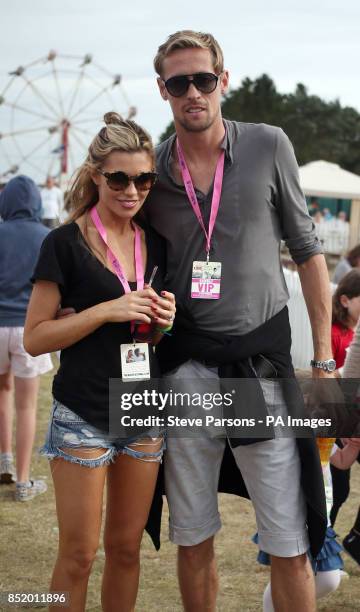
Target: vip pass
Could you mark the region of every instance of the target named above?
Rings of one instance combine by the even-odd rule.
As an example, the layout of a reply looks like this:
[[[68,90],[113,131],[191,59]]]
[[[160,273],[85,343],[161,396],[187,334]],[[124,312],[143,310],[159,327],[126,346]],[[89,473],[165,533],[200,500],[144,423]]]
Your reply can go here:
[[[192,276],[191,295],[192,298],[205,299],[219,299],[220,295],[221,271],[221,262],[210,262],[194,261],[193,264]]]
[[[224,151],[221,152],[217,163],[215,174],[210,216],[208,229],[206,229],[190,173],[179,141],[177,138],[177,148],[180,167],[184,184],[189,201],[206,239],[206,261],[193,261],[191,285],[191,297],[194,299],[220,299],[221,271],[221,262],[210,262],[209,260],[211,245],[211,240],[220,204],[224,169],[224,159],[225,155]]]

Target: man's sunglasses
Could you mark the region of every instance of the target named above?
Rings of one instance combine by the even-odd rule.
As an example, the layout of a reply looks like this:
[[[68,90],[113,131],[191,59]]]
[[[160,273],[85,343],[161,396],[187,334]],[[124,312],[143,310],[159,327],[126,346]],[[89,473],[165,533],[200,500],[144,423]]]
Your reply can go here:
[[[172,77],[163,82],[169,94],[175,97],[181,97],[188,91],[190,84],[194,84],[197,90],[206,94],[212,93],[216,88],[219,77],[213,73],[202,72],[189,75],[180,75]]]
[[[106,178],[106,181],[109,188],[115,191],[126,190],[132,181],[134,183],[135,187],[138,191],[149,191],[156,181],[157,177],[158,176],[156,172],[147,172],[141,173],[135,176],[130,176],[124,172],[120,171],[115,172],[111,173],[107,172],[103,172],[99,170],[98,172]]]

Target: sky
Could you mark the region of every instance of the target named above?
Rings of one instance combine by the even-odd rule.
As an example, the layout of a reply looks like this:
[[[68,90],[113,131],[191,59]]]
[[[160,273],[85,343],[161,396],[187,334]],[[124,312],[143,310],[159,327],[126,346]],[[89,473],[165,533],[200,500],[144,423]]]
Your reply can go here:
[[[65,110],[71,103],[73,90],[80,74],[82,59],[86,54],[91,54],[95,63],[106,69],[102,71],[89,64],[89,78],[83,78],[73,108],[78,112],[77,119],[83,121],[82,132],[72,139],[72,156],[74,164],[80,163],[85,146],[101,125],[101,116],[108,110],[118,110],[126,114],[130,104],[137,108],[137,121],[148,129],[156,142],[172,117],[170,110],[158,93],[152,61],[158,47],[170,34],[180,29],[191,29],[212,32],[223,48],[226,68],[230,71],[231,86],[237,88],[245,77],[255,78],[264,73],[270,74],[280,92],[292,92],[298,82],[304,83],[310,92],[328,100],[339,99],[342,105],[353,106],[360,112],[360,4],[359,0],[304,0],[297,2],[282,0],[223,1],[187,0],[176,2],[137,0],[126,3],[119,0],[11,0],[0,0],[1,45],[0,62],[0,94],[8,101],[26,109],[22,111],[0,104],[0,134],[22,132],[13,138],[7,137],[0,138],[0,176],[11,163],[18,164],[23,156],[34,166],[22,166],[28,173],[33,172],[38,180],[50,157],[55,169],[58,156],[52,152],[59,140],[59,132],[41,146],[41,128],[53,126],[49,116],[50,106],[60,108],[59,89]],[[21,77],[14,80],[9,87],[10,71],[47,56],[50,50],[56,51],[58,86],[45,61],[29,67],[24,74],[36,88],[35,93],[30,83],[21,92]],[[114,74],[121,74],[124,96],[117,87],[111,92],[111,100],[106,93],[90,103],[101,89],[110,85]],[[45,115],[43,119],[29,112]],[[22,133],[30,129],[38,131]]]

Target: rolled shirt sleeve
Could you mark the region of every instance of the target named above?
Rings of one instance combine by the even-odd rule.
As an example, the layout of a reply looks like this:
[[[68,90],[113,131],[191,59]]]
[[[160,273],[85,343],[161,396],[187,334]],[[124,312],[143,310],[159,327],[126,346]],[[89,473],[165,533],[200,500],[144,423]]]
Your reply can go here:
[[[300,265],[312,256],[323,252],[321,244],[316,234],[315,226],[308,212],[305,198],[300,185],[298,166],[293,147],[289,139],[282,130],[278,128],[275,155],[276,207],[278,207],[282,221],[283,238],[295,263]]]

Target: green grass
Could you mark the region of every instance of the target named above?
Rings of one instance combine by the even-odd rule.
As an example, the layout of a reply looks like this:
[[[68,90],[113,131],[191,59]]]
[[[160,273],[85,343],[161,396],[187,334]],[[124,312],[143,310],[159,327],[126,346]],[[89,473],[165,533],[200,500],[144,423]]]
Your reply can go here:
[[[7,486],[0,486],[0,591],[47,591],[56,554],[58,533],[52,484],[47,460],[37,454],[36,449],[43,443],[50,407],[51,375],[42,377],[38,414],[38,426],[32,468],[32,473],[37,477],[46,477],[49,487],[48,493],[25,504],[15,503],[12,498],[14,488]],[[254,514],[250,503],[234,496],[220,495],[220,505],[223,527],[216,539],[216,546],[220,578],[220,590],[218,608],[221,612],[252,612],[261,610],[262,593],[268,581],[268,570],[256,563],[256,548],[251,542],[251,537],[256,530]],[[167,509],[163,519],[162,546],[159,554],[154,550],[148,536],[144,537],[142,548],[142,568],[137,610],[144,612],[176,612],[182,610],[177,586],[176,569],[176,547],[168,541],[167,528]],[[329,612],[352,612],[359,609],[360,593],[360,572],[358,566],[345,554],[345,568],[351,578],[343,581],[337,592],[320,602],[318,610]],[[340,513],[337,525],[338,533],[343,537],[352,525],[360,499],[360,467],[357,463],[352,470],[352,490],[350,498]],[[101,612],[99,593],[105,553],[100,549],[91,574],[86,610]]]

